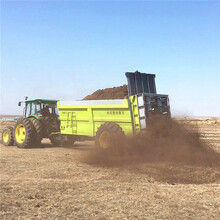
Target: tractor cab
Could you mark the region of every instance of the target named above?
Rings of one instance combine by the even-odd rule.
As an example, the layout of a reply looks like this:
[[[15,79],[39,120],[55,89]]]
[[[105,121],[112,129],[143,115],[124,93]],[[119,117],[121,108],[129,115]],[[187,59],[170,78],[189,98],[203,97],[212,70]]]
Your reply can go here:
[[[39,120],[45,119],[45,117],[58,117],[57,102],[57,100],[43,99],[26,99],[25,101],[24,114],[24,118],[28,118],[33,117]],[[18,105],[21,106],[21,102],[19,102]]]

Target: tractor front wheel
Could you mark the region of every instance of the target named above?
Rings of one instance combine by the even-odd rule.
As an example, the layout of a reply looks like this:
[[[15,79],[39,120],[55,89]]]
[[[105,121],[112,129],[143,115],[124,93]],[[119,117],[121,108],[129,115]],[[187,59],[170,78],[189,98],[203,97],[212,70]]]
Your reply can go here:
[[[35,138],[35,129],[33,124],[30,119],[26,118],[21,120],[20,121],[19,119],[15,125],[14,132],[14,141],[17,147],[22,148],[28,148],[32,146],[34,142]]]
[[[3,130],[2,135],[2,141],[3,145],[8,146],[13,146],[14,142],[13,135],[13,128],[11,127],[7,127]]]

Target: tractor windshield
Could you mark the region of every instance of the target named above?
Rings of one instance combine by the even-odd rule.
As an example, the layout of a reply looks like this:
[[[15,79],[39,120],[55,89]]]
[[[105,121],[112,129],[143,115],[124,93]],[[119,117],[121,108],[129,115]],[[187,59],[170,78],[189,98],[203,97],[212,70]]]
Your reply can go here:
[[[58,111],[56,105],[56,103],[50,102],[28,102],[27,104],[26,102],[26,107],[25,116],[27,117],[31,115],[37,115],[41,114],[45,116],[52,115],[58,115]]]

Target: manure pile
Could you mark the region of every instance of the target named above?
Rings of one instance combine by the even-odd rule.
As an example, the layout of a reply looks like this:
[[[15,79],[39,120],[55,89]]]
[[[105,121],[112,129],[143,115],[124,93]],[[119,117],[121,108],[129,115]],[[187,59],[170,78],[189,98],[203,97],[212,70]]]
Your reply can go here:
[[[103,89],[98,90],[91,94],[83,98],[85,99],[82,100],[98,100],[119,99],[124,99],[125,96],[128,96],[127,85],[123,85],[123,86],[116,87]]]

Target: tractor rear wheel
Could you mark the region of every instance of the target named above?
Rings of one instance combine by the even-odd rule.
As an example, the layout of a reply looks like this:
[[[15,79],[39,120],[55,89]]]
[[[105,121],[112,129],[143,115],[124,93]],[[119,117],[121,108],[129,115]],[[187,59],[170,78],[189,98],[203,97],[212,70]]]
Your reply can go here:
[[[38,119],[34,118],[29,118],[33,125],[35,129],[35,138],[33,142],[33,145],[37,146],[41,144],[41,141],[43,137],[43,127],[41,123]]]
[[[13,135],[13,128],[11,127],[6,127],[2,132],[2,141],[3,145],[8,146],[13,146],[14,142]]]
[[[96,134],[96,138],[95,142],[97,147],[103,149],[107,149],[113,147],[113,146],[115,143],[116,139],[123,138],[124,138],[124,132],[123,132],[121,127],[117,124],[113,122],[106,122],[100,126]]]
[[[33,124],[30,119],[26,118],[20,120],[19,119],[15,125],[14,132],[14,141],[17,147],[22,148],[28,148],[32,146],[35,139],[35,129]]]

